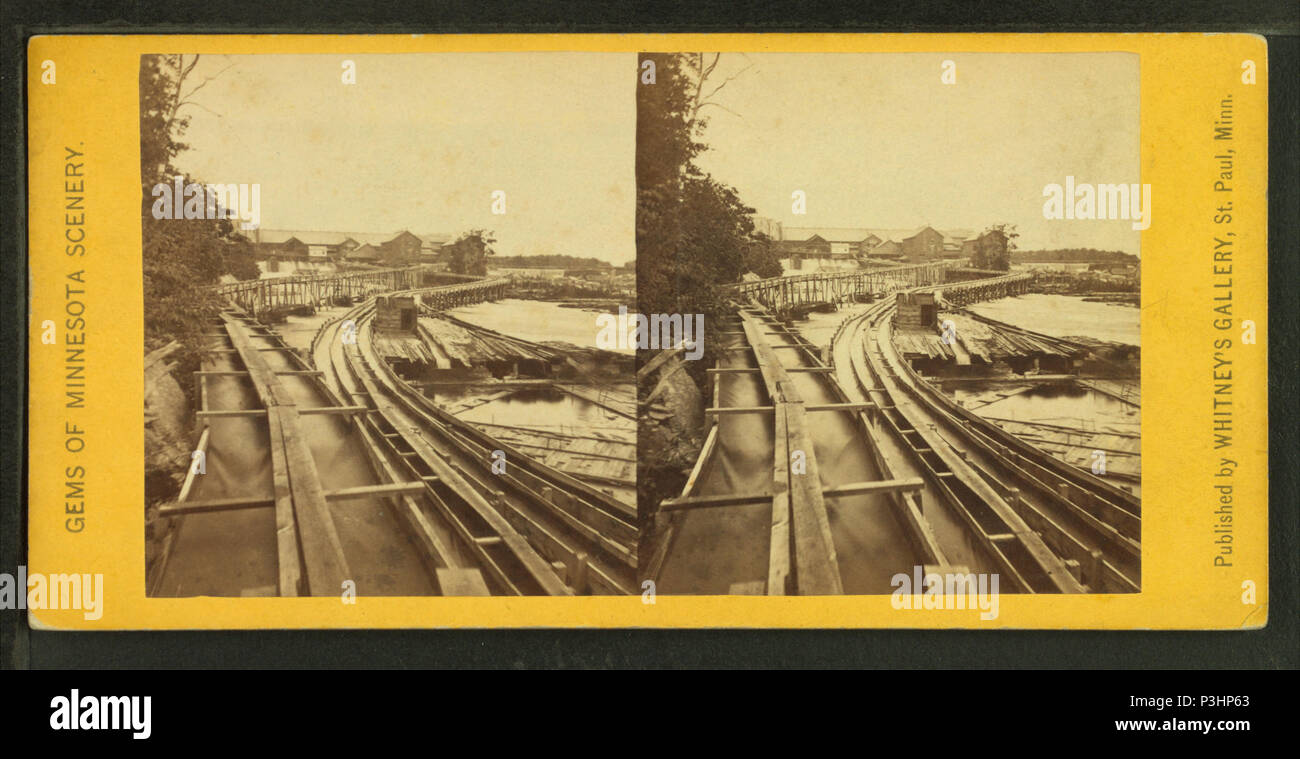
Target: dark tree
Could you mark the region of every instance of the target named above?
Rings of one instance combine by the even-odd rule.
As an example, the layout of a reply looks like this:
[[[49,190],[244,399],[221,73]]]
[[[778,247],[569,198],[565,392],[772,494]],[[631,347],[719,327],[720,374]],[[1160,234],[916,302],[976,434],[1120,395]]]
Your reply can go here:
[[[446,246],[449,261],[448,268],[452,273],[483,276],[487,274],[487,257],[494,255],[491,245],[496,242],[491,231],[482,229],[474,229],[463,234]]]
[[[974,268],[990,270],[1010,271],[1012,253],[1015,249],[1015,240],[1019,235],[1014,225],[1004,223],[991,226],[977,238],[974,252],[971,263]]]
[[[644,54],[640,61],[654,61],[656,76],[654,84],[638,80],[636,166],[637,190],[637,248],[638,308],[645,313],[704,313],[708,325],[715,324],[725,308],[720,287],[736,281],[748,270],[767,277],[780,273],[769,242],[756,235],[752,217],[754,210],[744,205],[734,189],[701,171],[693,161],[707,147],[699,139],[705,121],[699,114],[706,106],[719,105],[711,100],[735,75],[715,85],[708,82],[717,65],[718,55],[692,54]],[[706,339],[706,347],[716,341]]]
[[[747,251],[745,269],[762,278],[768,278],[781,276],[783,272],[779,254],[773,240],[762,232],[753,232],[753,239]]]
[[[183,187],[197,182],[173,166],[176,156],[189,147],[180,141],[190,122],[181,110],[196,103],[191,97],[217,75],[195,83],[191,80],[199,56],[148,55],[141,58],[139,90],[140,98],[142,205],[142,258],[146,347],[155,347],[177,339],[185,349],[181,361],[193,362],[205,339],[200,334],[223,305],[209,288],[227,274],[239,279],[254,279],[260,275],[251,245],[226,218],[198,219],[156,218],[153,212],[156,184],[171,184],[175,176],[181,176]],[[217,209],[213,216],[224,216],[224,209]]]

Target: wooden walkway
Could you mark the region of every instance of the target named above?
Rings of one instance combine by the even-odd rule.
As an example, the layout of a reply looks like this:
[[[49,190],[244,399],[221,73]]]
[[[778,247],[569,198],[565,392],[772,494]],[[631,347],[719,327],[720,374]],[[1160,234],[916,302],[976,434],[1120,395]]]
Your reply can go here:
[[[880,295],[900,288],[943,283],[946,270],[964,263],[960,261],[937,261],[928,263],[842,272],[777,277],[742,283],[728,287],[728,294],[742,301],[759,303],[771,311],[778,312],[796,306],[850,301],[862,294]]]

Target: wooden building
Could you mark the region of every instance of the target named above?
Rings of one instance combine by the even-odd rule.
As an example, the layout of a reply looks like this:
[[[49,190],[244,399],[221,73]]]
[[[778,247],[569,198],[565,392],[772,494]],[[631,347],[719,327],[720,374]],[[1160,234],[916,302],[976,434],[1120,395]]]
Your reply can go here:
[[[908,262],[917,263],[936,260],[943,257],[944,243],[944,235],[931,227],[927,226],[918,230],[912,235],[901,241],[903,256]]]
[[[445,256],[443,249],[451,236],[446,234],[431,234],[417,235],[407,230],[391,233],[284,230],[260,228],[247,233],[261,259],[317,261],[353,261],[395,266],[418,263],[433,264],[440,262]]]
[[[377,331],[389,333],[403,333],[411,335],[417,335],[418,313],[418,307],[414,296],[378,296],[376,300],[376,308],[374,325]]]
[[[901,292],[896,295],[897,313],[896,323],[899,327],[916,328],[932,328],[936,326],[938,319],[938,305],[936,295],[930,292],[914,293]]]

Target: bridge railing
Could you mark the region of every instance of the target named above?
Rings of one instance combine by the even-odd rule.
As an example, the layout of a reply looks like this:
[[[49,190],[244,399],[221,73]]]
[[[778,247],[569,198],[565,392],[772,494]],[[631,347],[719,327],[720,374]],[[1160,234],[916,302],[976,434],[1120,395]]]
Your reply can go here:
[[[770,308],[779,308],[807,302],[821,302],[838,299],[861,291],[863,286],[882,288],[885,284],[905,279],[912,285],[928,284],[924,280],[942,281],[946,270],[965,264],[960,260],[939,260],[925,263],[777,277],[738,283],[725,287],[723,293],[742,300],[754,299]]]
[[[211,289],[219,294],[227,295],[267,286],[290,286],[300,284],[317,284],[325,282],[357,280],[361,281],[409,272],[419,272],[426,268],[421,265],[416,266],[363,270],[328,274],[313,273],[309,274],[300,274],[282,277],[268,277],[211,285]],[[472,275],[459,275],[443,272],[438,273],[447,276],[472,278]]]
[[[273,308],[320,304],[338,296],[353,296],[364,295],[377,289],[397,290],[408,289],[419,285],[423,274],[432,273],[442,279],[480,281],[482,277],[433,270],[427,264],[403,267],[376,269],[327,274],[314,273],[281,277],[272,277],[221,284],[212,286],[213,291],[237,304],[251,314],[256,315]]]
[[[936,291],[941,299],[951,306],[962,306],[982,300],[992,299],[1011,294],[1017,294],[1025,292],[1029,284],[1033,279],[1033,274],[1024,272],[1010,273],[990,270],[985,272],[994,276],[981,279],[971,279],[924,289]],[[977,272],[982,270],[965,270]]]

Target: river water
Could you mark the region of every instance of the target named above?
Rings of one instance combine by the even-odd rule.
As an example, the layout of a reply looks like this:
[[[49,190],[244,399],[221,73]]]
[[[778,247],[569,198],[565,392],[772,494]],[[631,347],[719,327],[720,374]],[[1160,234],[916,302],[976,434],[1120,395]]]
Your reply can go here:
[[[1132,305],[1090,302],[1079,296],[1034,293],[974,304],[967,309],[982,316],[1055,337],[1085,336],[1130,345],[1140,345],[1140,310]]]
[[[1070,382],[1038,384],[1026,392],[1014,392],[1020,388],[1004,385],[994,388],[982,388],[976,384],[946,388],[983,416],[1058,424],[1089,429],[1122,431],[1133,434],[1140,432],[1140,410],[1138,406]],[[971,305],[969,310],[986,317],[1056,337],[1084,336],[1132,345],[1140,345],[1140,310],[1135,306],[1092,302],[1077,296],[1046,294],[1027,294]],[[988,393],[992,390],[1003,394],[1016,393],[999,400]]]
[[[636,424],[634,419],[557,389],[538,388],[518,391],[454,413],[469,422],[489,426],[502,425],[521,430],[533,429],[545,432],[635,441]],[[597,317],[608,312],[594,309],[566,307],[557,302],[505,299],[448,310],[447,314],[469,323],[521,339],[541,343],[560,342],[586,349],[597,348],[627,355],[635,353],[635,340],[618,341],[611,330],[599,341],[605,320],[597,321]],[[428,390],[440,405],[454,408],[468,400],[499,395],[490,387],[443,388]],[[635,403],[634,377],[629,373],[624,384],[602,390],[629,406]],[[598,482],[596,487],[630,504],[635,504],[636,493],[634,487]]]
[[[598,339],[608,321],[596,319],[607,312],[591,309],[566,307],[557,302],[510,299],[498,300],[448,310],[447,314],[482,327],[533,342],[562,342],[586,348],[599,348],[629,355],[635,354],[634,340],[619,340],[610,332],[613,344],[598,345]]]
[[[820,348],[824,348],[830,344],[839,326],[843,321],[872,307],[872,304],[860,303],[840,305],[839,311],[826,313],[814,312],[809,314],[807,319],[795,322],[794,325],[800,334]]]

